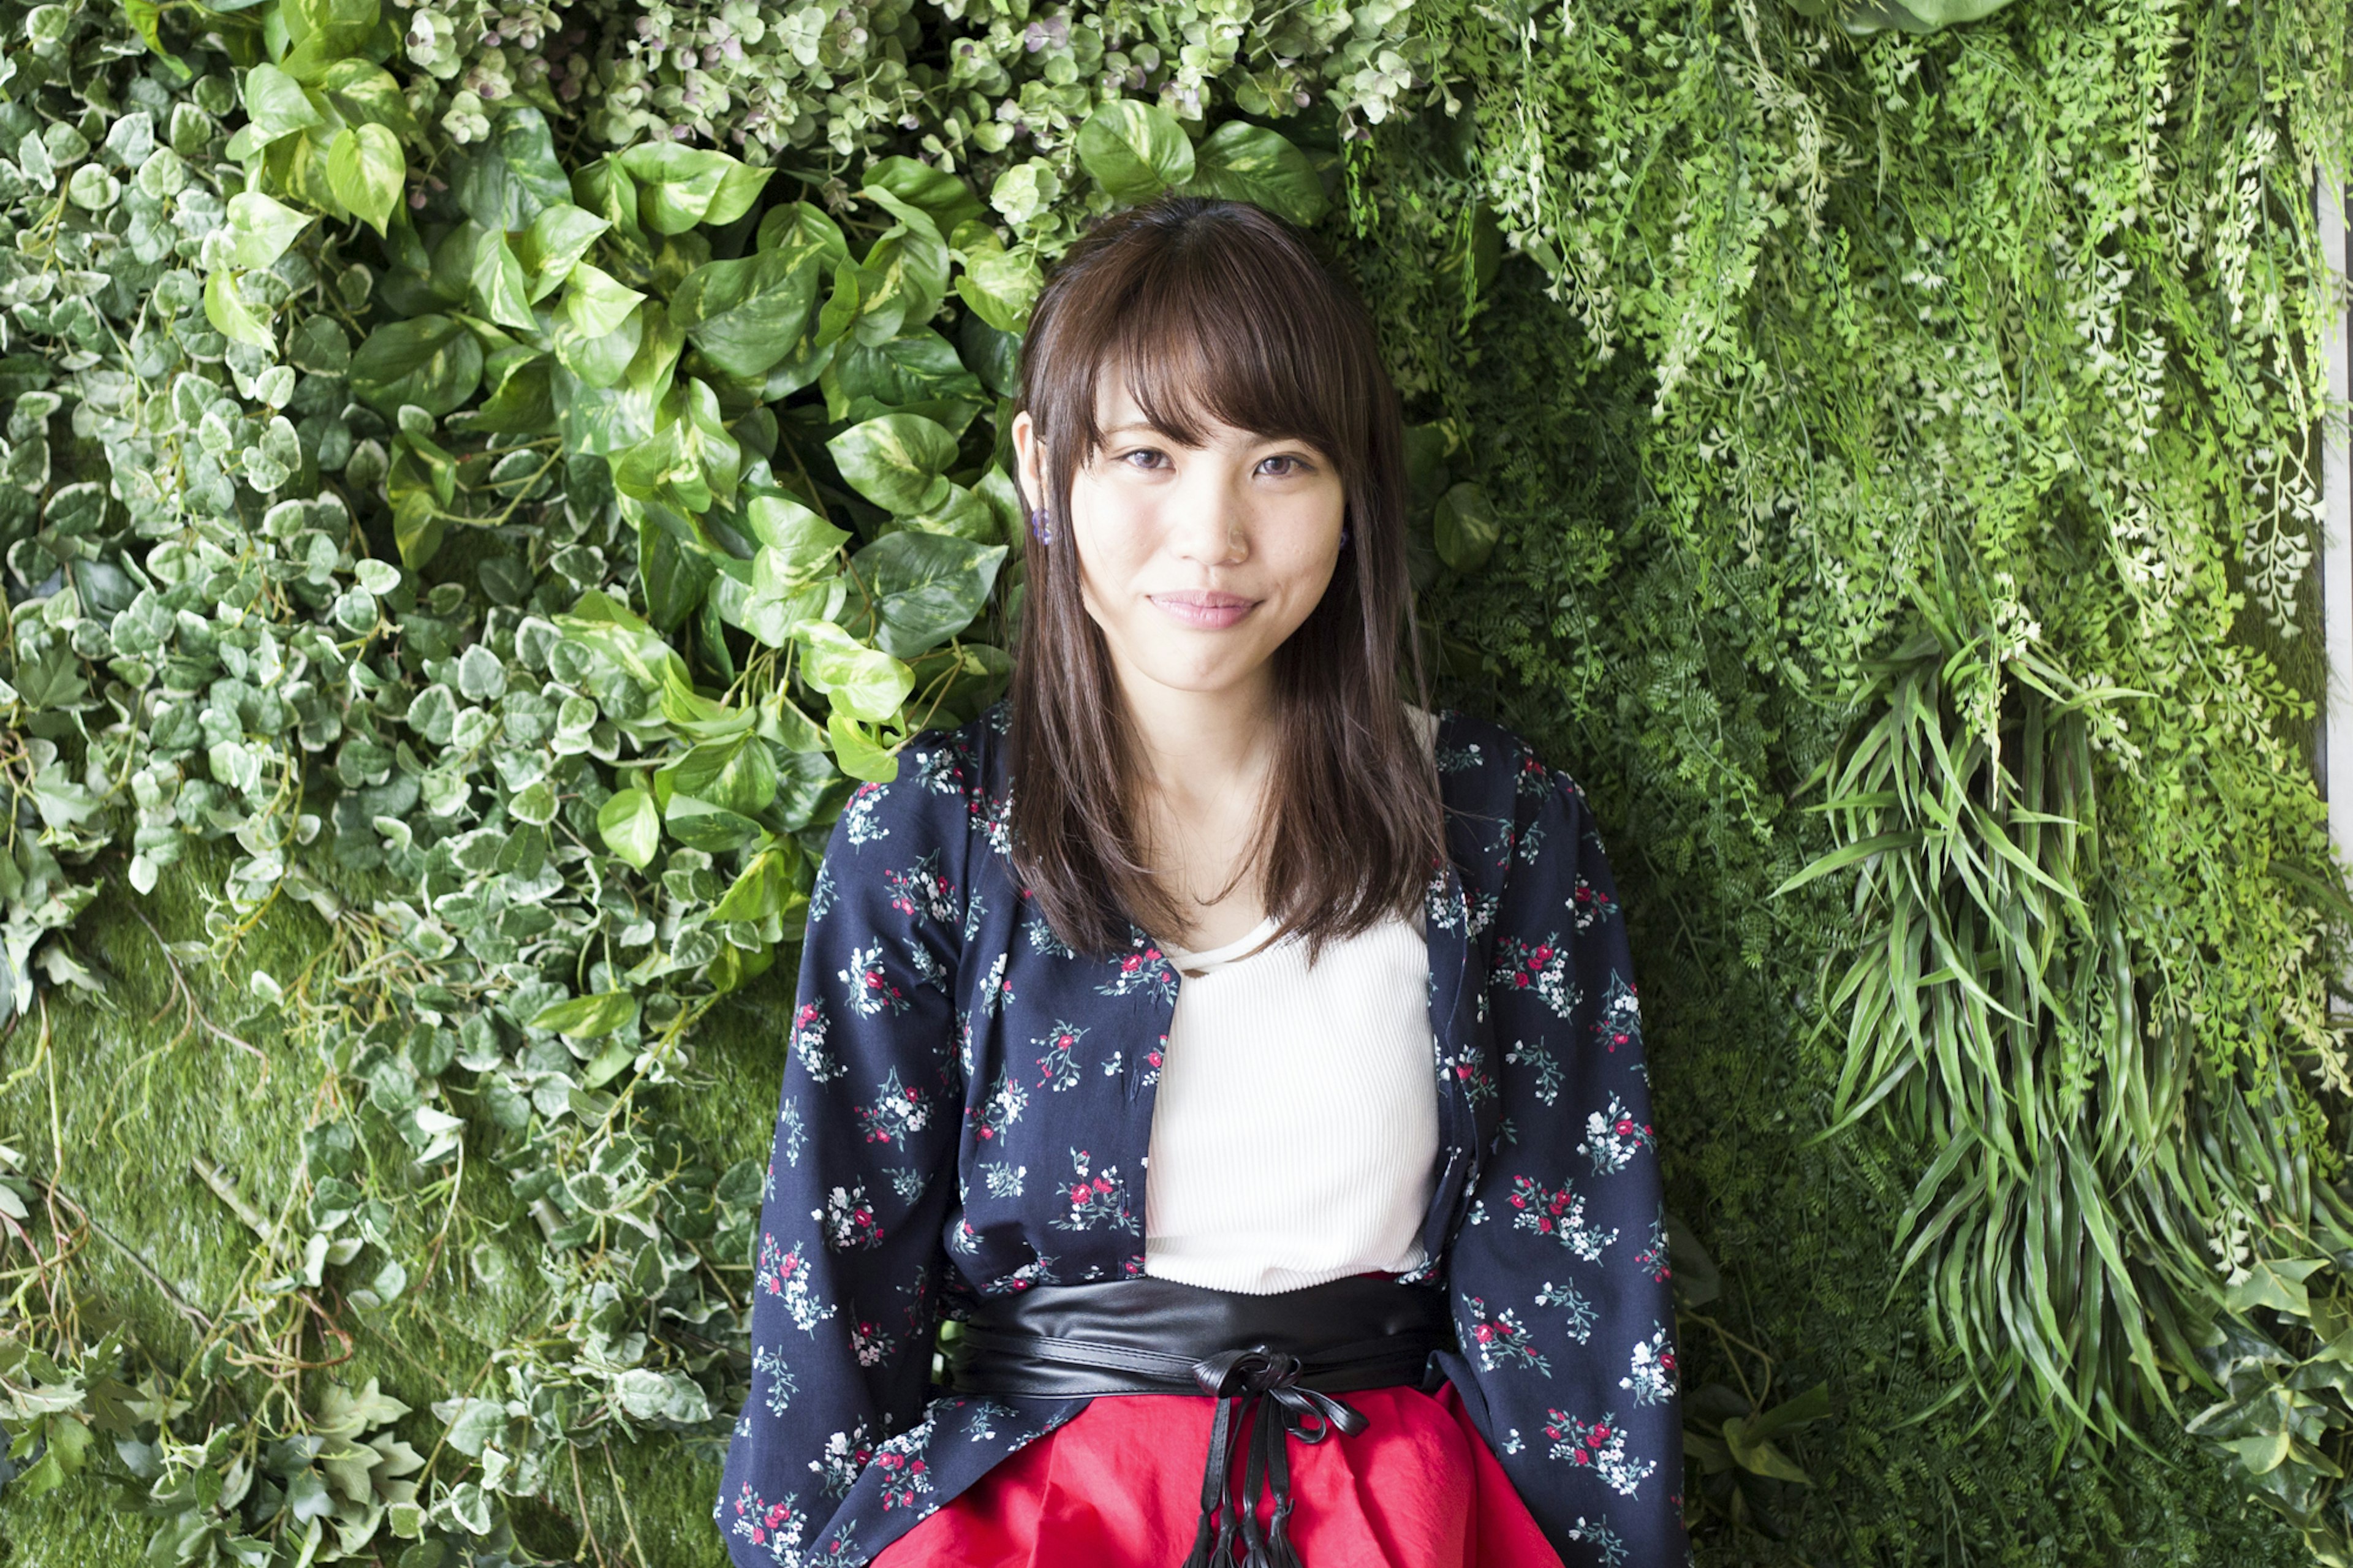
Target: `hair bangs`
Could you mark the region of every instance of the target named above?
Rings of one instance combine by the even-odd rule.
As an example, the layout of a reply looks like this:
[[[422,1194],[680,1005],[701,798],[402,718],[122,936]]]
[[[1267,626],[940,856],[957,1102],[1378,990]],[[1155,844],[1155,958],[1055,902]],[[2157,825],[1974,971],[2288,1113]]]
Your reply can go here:
[[[1339,335],[1314,319],[1319,296],[1300,294],[1298,281],[1246,249],[1195,244],[1156,258],[1158,264],[1142,270],[1079,387],[1080,462],[1087,462],[1104,442],[1101,416],[1104,393],[1124,388],[1152,426],[1188,447],[1207,446],[1214,422],[1267,438],[1302,440],[1335,459],[1358,445],[1358,432],[1345,428],[1350,399],[1330,346]],[[1269,309],[1274,300],[1291,300],[1292,310]]]

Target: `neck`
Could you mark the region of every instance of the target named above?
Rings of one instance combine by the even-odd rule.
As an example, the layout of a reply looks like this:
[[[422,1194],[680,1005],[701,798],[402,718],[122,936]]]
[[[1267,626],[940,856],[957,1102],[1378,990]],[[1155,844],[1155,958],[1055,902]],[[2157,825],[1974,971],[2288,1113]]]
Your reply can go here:
[[[1274,695],[1271,668],[1262,664],[1250,678],[1230,687],[1208,691],[1174,688],[1122,670],[1121,682],[1140,753],[1142,784],[1174,802],[1221,797],[1239,788],[1254,791],[1262,781],[1272,760]]]

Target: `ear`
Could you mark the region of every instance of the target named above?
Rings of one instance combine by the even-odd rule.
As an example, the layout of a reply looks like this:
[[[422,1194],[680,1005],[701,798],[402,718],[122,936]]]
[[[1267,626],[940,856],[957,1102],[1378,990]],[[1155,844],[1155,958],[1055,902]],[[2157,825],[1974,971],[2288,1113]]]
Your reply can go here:
[[[1034,418],[1025,408],[1015,415],[1010,431],[1016,457],[1017,484],[1026,507],[1032,509],[1044,503],[1045,490],[1043,480],[1043,443],[1038,437]]]

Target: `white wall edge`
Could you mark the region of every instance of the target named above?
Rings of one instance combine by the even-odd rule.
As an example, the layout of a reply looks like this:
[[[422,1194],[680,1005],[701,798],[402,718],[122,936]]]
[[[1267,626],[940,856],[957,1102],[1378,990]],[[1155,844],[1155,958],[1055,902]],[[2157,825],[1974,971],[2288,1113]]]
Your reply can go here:
[[[2326,340],[2329,405],[2322,413],[2323,616],[2327,675],[2321,719],[2319,786],[2327,805],[2331,843],[2340,864],[2353,865],[2353,464],[2348,463],[2346,425],[2341,413],[2353,391],[2353,356],[2348,355],[2348,330],[2353,330],[2353,318],[2332,310],[2337,317]],[[2324,166],[2316,174],[2315,197],[2319,237],[2327,264],[2336,275],[2337,299],[2345,299],[2348,231],[2345,195]],[[2336,1005],[2340,1015],[2352,1011],[2341,1001]]]

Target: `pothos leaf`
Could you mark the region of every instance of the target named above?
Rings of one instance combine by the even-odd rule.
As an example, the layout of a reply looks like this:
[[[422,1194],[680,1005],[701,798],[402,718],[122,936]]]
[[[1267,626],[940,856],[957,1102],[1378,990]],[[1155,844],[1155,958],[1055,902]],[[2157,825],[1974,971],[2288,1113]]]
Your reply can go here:
[[[1082,166],[1116,202],[1132,205],[1148,201],[1166,189],[1185,184],[1195,172],[1195,152],[1179,121],[1164,108],[1124,97],[1098,106],[1082,126],[1075,143]]]
[[[393,132],[379,123],[363,123],[346,128],[328,145],[326,165],[328,184],[339,201],[381,234],[385,232],[389,216],[400,199],[406,170],[399,142]]]
[[[557,1032],[576,1038],[594,1038],[612,1032],[637,1017],[639,1004],[634,994],[625,992],[608,992],[577,997],[543,1008],[530,1021],[530,1027]]]
[[[608,798],[599,809],[596,822],[601,838],[611,852],[639,870],[646,869],[659,848],[659,816],[650,794],[634,787],[618,792]]]

